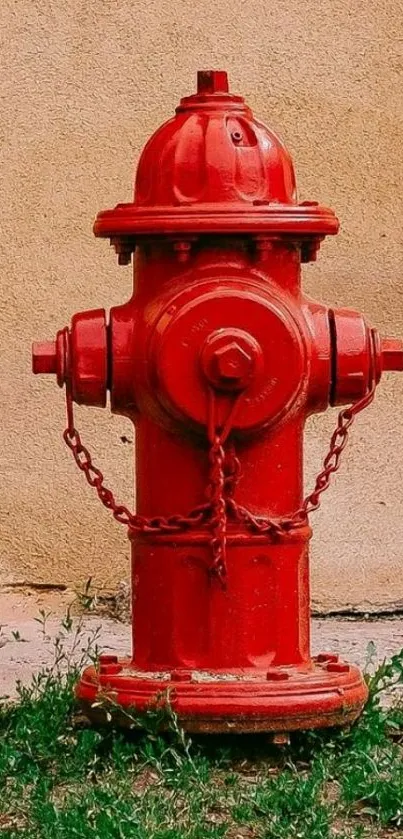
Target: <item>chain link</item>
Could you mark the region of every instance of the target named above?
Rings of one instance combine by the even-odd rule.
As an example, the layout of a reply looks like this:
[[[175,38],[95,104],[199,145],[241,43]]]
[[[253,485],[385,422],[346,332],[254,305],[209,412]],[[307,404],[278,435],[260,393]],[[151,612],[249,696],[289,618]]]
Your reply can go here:
[[[216,435],[212,443],[209,454],[210,470],[210,482],[207,493],[210,503],[210,526],[212,533],[210,544],[212,555],[211,572],[217,576],[223,586],[225,586],[226,572],[227,509],[225,494],[225,477],[224,472],[225,452],[219,435]]]
[[[109,510],[117,521],[128,527],[129,531],[150,534],[178,533],[198,528],[210,530],[211,534],[210,545],[212,554],[211,573],[217,577],[224,589],[226,585],[226,552],[228,521],[236,522],[253,532],[274,539],[308,523],[308,516],[320,507],[322,495],[330,485],[332,475],[339,469],[341,456],[347,444],[349,430],[356,416],[374,400],[375,382],[373,382],[366,395],[351,406],[340,411],[335,429],[332,435],[328,451],[316,480],[313,491],[306,496],[301,507],[289,517],[274,519],[256,516],[233,499],[241,469],[233,441],[228,441],[240,399],[239,395],[235,400],[221,432],[216,423],[216,399],[213,389],[209,393],[208,419],[209,457],[209,483],[206,491],[207,501],[191,510],[186,516],[175,514],[167,517],[159,516],[148,518],[133,513],[125,506],[117,503],[113,492],[105,486],[104,477],[100,469],[93,464],[91,456],[74,425],[73,400],[70,385],[66,384],[67,427],[62,436],[72,453],[77,465],[91,487],[95,489],[102,504]]]
[[[78,467],[83,473],[90,486],[94,487],[102,504],[111,511],[115,519],[129,528],[129,530],[151,534],[180,532],[203,525],[208,518],[210,511],[210,503],[202,504],[192,510],[187,516],[173,515],[166,517],[158,516],[149,519],[133,513],[125,506],[117,503],[113,492],[105,486],[103,473],[93,464],[91,456],[88,450],[83,444],[79,433],[74,426],[67,427],[63,434],[64,439],[73,456]],[[66,396],[68,407],[68,413],[72,415],[72,399],[71,395],[67,389]]]
[[[339,413],[336,427],[332,435],[328,452],[323,462],[323,468],[316,478],[314,489],[304,500],[300,513],[306,517],[319,508],[322,494],[329,486],[332,474],[339,470],[341,455],[347,444],[349,430],[354,421],[356,415],[366,408],[373,401],[375,394],[376,384],[373,380],[367,393],[359,400],[348,408],[342,409]]]

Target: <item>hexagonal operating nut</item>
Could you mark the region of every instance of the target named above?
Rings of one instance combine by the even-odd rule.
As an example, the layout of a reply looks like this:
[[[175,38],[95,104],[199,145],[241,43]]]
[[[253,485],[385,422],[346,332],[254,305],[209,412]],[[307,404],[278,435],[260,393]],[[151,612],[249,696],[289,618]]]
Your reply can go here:
[[[214,351],[213,356],[215,369],[219,377],[226,382],[247,380],[252,370],[253,359],[236,341],[232,341]]]
[[[56,374],[58,384],[61,388],[65,383],[70,370],[69,365],[69,331],[67,328],[58,331],[55,341],[50,341],[34,342],[32,345],[32,369],[34,374]]]
[[[382,338],[380,348],[381,348],[382,370],[384,371],[403,371],[403,343],[400,339]]]
[[[34,342],[32,345],[32,369],[34,374],[56,374],[57,370],[57,350],[56,341],[44,341],[42,342]]]

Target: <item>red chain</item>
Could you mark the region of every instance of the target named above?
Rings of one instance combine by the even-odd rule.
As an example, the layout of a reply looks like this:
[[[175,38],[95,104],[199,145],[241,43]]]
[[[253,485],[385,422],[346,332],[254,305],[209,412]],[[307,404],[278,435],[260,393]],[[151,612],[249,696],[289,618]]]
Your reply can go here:
[[[210,543],[213,559],[210,569],[225,588],[226,574],[226,548],[228,519],[241,523],[253,532],[265,535],[273,539],[308,523],[308,515],[319,508],[322,494],[329,486],[332,474],[338,470],[342,453],[347,443],[349,430],[357,414],[372,402],[375,394],[375,382],[373,382],[366,395],[351,406],[340,411],[336,427],[332,435],[328,452],[323,462],[323,467],[316,479],[314,489],[305,499],[301,507],[288,518],[277,519],[255,516],[235,501],[233,497],[240,472],[240,464],[231,441],[224,449],[233,425],[240,398],[236,399],[221,432],[217,427],[215,418],[216,402],[214,391],[209,392],[208,436],[210,444],[210,478],[207,490],[207,502],[196,507],[187,515],[157,516],[149,519],[131,512],[127,507],[116,502],[113,492],[105,486],[103,473],[93,464],[89,451],[83,444],[74,424],[73,400],[69,383],[66,388],[67,426],[63,436],[79,468],[83,472],[88,483],[95,488],[99,498],[104,506],[111,511],[115,519],[128,527],[130,531],[154,534],[182,532],[197,528],[207,528],[212,532]]]
[[[219,435],[216,435],[209,452],[210,470],[210,484],[208,491],[211,508],[210,526],[212,531],[212,536],[210,540],[210,544],[213,559],[211,569],[213,573],[217,575],[222,585],[225,586],[226,570],[227,513],[227,506],[224,492],[225,486],[224,464],[225,460],[225,452],[222,444],[221,444]]]
[[[226,564],[226,550],[228,513],[227,504],[235,489],[236,482],[240,469],[239,461],[233,467],[233,459],[227,459],[224,447],[231,432],[241,396],[240,394],[236,397],[221,431],[217,423],[216,410],[216,396],[214,391],[211,387],[208,392],[208,418],[207,429],[210,446],[209,458],[210,466],[210,480],[207,493],[210,503],[210,526],[212,533],[210,543],[213,559],[211,570],[219,579],[223,588],[225,588],[227,571]]]
[[[245,508],[230,499],[228,503],[230,512],[234,518],[244,523],[248,528],[257,533],[267,535],[273,538],[277,537],[307,523],[309,515],[320,507],[322,493],[329,487],[332,474],[339,470],[341,455],[347,444],[349,430],[357,414],[366,408],[374,399],[376,385],[373,381],[366,395],[351,406],[340,411],[338,415],[337,425],[331,437],[328,453],[324,459],[322,469],[316,479],[313,491],[306,496],[301,507],[292,516],[279,519],[271,519],[264,517],[254,516]]]

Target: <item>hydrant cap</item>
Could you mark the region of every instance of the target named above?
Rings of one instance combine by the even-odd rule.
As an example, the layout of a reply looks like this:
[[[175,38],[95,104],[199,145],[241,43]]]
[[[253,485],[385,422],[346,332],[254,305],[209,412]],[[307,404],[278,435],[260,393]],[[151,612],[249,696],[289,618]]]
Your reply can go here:
[[[176,110],[176,116],[164,123],[152,136],[143,150],[138,166],[133,203],[120,204],[114,209],[101,212],[97,217],[94,228],[95,235],[105,237],[136,237],[141,234],[232,233],[277,233],[322,236],[337,233],[338,222],[333,212],[313,202],[298,203],[293,163],[287,149],[275,133],[255,119],[242,97],[229,93],[227,75],[224,71],[199,71],[197,93],[183,98]]]

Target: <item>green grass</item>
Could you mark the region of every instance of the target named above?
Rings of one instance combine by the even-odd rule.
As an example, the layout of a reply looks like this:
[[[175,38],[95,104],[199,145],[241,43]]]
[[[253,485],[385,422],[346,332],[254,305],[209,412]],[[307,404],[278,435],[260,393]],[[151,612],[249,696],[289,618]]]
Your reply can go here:
[[[158,714],[145,719],[146,731],[119,732],[110,725],[101,729],[91,728],[76,711],[72,689],[77,674],[63,650],[63,639],[56,642],[57,665],[36,676],[29,688],[19,687],[18,700],[14,705],[4,701],[0,706],[0,839],[150,839],[311,839],[353,839],[402,835],[403,821],[403,707],[384,710],[379,702],[385,687],[403,685],[403,651],[376,671],[370,680],[371,698],[359,722],[347,731],[318,733],[310,732],[294,737],[291,748],[277,751],[262,737],[196,738],[193,742],[181,731],[174,714],[170,712],[171,733],[163,735],[158,732]],[[64,627],[66,633],[73,631],[69,619]],[[67,674],[63,674],[60,664],[68,662]]]

